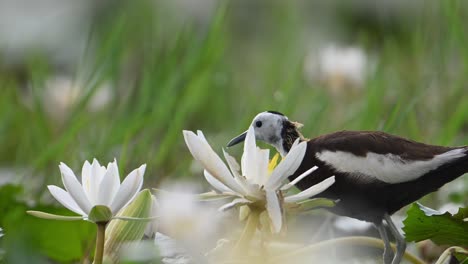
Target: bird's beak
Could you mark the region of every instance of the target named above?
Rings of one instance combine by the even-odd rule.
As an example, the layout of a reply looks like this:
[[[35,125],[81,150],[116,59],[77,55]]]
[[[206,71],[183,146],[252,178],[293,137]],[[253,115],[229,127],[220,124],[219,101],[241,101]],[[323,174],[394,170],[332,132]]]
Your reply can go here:
[[[245,140],[247,133],[247,131],[244,132],[238,136],[234,138],[230,141],[229,142],[227,145],[227,147],[230,147],[235,145]]]

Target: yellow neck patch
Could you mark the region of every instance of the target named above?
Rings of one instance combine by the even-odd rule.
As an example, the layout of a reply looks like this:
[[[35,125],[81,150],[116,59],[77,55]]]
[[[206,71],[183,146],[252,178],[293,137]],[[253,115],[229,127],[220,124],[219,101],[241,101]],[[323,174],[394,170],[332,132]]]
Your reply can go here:
[[[270,161],[268,167],[268,174],[270,175],[272,172],[276,167],[278,163],[279,157],[280,157],[279,153],[276,153]]]

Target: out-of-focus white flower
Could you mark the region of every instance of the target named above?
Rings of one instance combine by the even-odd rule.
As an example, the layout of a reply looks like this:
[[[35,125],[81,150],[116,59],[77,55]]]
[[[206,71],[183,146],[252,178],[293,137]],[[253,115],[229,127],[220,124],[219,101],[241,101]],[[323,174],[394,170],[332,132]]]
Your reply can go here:
[[[59,166],[62,176],[62,180],[66,190],[50,184],[48,188],[54,198],[67,208],[87,219],[89,214],[94,207],[99,205],[108,207],[112,213],[112,215],[116,215],[122,208],[133,200],[141,188],[146,165],[145,164],[134,170],[129,174],[121,184],[116,160],[109,163],[107,167],[101,166],[95,158],[91,165],[87,160],[84,164],[82,170],[82,183],[80,183],[71,169],[66,164],[62,163]]]
[[[153,243],[151,240],[141,240],[129,242],[123,245],[121,250],[120,259],[116,262],[127,263],[154,263],[152,262],[159,263],[155,260],[160,259],[158,249],[158,244]]]
[[[177,185],[167,188],[168,191],[161,191],[157,194],[158,202],[158,206],[155,216],[159,224],[158,230],[161,234],[155,236],[155,243],[159,249],[164,263],[206,263],[205,252],[209,251],[219,238],[221,230],[221,216],[211,204],[200,201],[195,193],[192,185]],[[161,236],[162,233],[169,237]]]
[[[313,81],[317,80],[323,83],[329,88],[330,88],[332,93],[338,93],[347,88],[361,88],[364,84],[369,72],[373,68],[373,64],[363,49],[354,46],[342,47],[332,44],[317,51],[310,52],[305,58],[304,67],[304,71],[307,79]]]
[[[285,179],[296,171],[301,162],[306,150],[306,143],[296,141],[289,152],[275,169],[269,169],[269,150],[257,148],[255,140],[254,129],[251,125],[247,133],[240,167],[233,157],[224,152],[229,169],[209,145],[202,132],[198,130],[198,135],[190,131],[183,132],[186,143],[194,158],[200,162],[205,169],[204,174],[206,179],[214,189],[212,196],[231,198],[233,200],[223,206],[219,210],[225,210],[246,205],[252,210],[259,212],[267,211],[272,231],[276,233],[280,231],[283,225],[284,207],[297,205],[320,193],[333,184],[335,180],[333,176],[297,194],[287,196],[287,190],[318,167],[311,168],[291,183],[285,185]]]
[[[45,81],[45,87],[43,95],[43,102],[45,109],[46,113],[54,119],[57,120],[63,119],[64,117],[71,109],[77,102],[80,98],[81,90],[80,86],[75,85],[72,80],[63,76],[56,76]]]
[[[111,101],[113,95],[112,92],[112,87],[110,82],[103,82],[103,83],[99,85],[93,93],[88,103],[87,108],[90,112],[97,112],[105,108]]]
[[[79,81],[75,81],[65,76],[56,76],[46,80],[42,101],[46,113],[55,121],[63,121],[68,115],[74,106],[82,100],[88,91],[84,88],[85,86]],[[99,85],[92,94],[86,106],[86,109],[91,112],[96,112],[106,107],[110,103],[112,96],[112,89],[109,83],[106,82]]]
[[[0,229],[0,239],[4,234],[3,233],[3,229],[1,227]]]
[[[158,206],[156,212],[153,216],[157,218],[159,225],[158,230],[163,233],[173,238],[180,240],[199,243],[202,240],[206,239],[215,232],[219,223],[220,217],[215,208],[210,207],[199,200],[193,189],[187,185],[178,185],[166,189],[169,191],[162,191],[158,196]]]
[[[180,245],[176,240],[170,237],[160,233],[156,233],[155,238],[155,244],[159,251],[160,256],[162,263],[167,264],[189,264],[194,263],[193,258],[188,254],[187,250]]]

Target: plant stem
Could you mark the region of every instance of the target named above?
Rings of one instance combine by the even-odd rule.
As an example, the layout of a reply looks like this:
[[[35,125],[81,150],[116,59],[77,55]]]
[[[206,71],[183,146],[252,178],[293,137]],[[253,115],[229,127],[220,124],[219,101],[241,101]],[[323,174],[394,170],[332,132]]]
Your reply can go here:
[[[468,251],[460,247],[454,246],[455,247],[450,247],[445,250],[441,255],[435,264],[440,264],[445,263],[448,258],[454,253],[460,253],[466,255],[468,255]]]
[[[363,237],[355,236],[353,237],[348,237],[332,239],[310,245],[300,248],[290,253],[285,254],[277,256],[272,259],[273,263],[283,263],[288,260],[292,258],[297,257],[301,255],[309,255],[313,253],[321,254],[321,252],[326,252],[327,247],[346,246],[365,246],[383,249],[384,247],[383,241],[379,239],[368,237]],[[425,264],[425,262],[420,259],[409,252],[404,252],[404,258],[410,262],[414,264]],[[395,250],[395,246],[392,242],[391,246]]]
[[[102,264],[103,260],[104,245],[105,239],[105,231],[107,223],[95,223],[97,224],[97,228],[96,247],[94,261],[93,263],[96,264]]]
[[[247,219],[247,221],[242,232],[241,236],[235,246],[233,252],[235,253],[244,252],[248,247],[258,226],[260,213],[258,210],[251,209],[250,213]]]

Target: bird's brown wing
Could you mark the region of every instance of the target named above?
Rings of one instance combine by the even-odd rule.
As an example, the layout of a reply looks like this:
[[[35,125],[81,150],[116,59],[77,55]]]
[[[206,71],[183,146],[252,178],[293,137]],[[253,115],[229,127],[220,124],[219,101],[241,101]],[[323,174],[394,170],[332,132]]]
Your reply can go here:
[[[414,180],[427,173],[441,166],[454,161],[467,155],[468,149],[463,147],[459,148],[453,148],[429,145],[402,138],[381,132],[353,131],[342,131],[316,138],[308,142],[309,146],[313,151],[315,158],[323,162],[337,172],[345,173],[364,182],[377,180],[387,183],[399,183]]]
[[[314,147],[318,150],[343,151],[351,153],[357,156],[365,156],[370,152],[378,154],[390,154],[397,155],[406,160],[424,160],[431,159],[436,155],[446,152],[455,148],[431,145],[418,142],[383,132],[375,131],[341,131],[321,136],[312,140]]]

